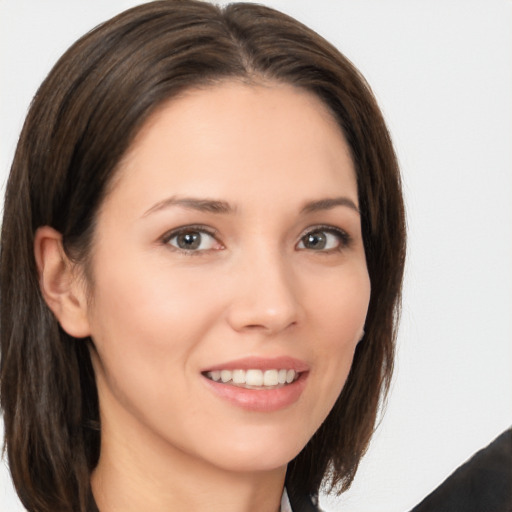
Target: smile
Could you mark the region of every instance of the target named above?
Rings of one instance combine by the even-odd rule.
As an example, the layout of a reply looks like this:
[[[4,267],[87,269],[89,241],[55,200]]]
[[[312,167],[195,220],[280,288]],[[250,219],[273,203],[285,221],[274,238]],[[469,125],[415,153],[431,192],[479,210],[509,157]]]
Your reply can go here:
[[[201,374],[208,390],[223,401],[248,411],[268,413],[286,409],[299,400],[307,384],[311,368],[308,363],[295,358],[286,356],[276,357],[256,357],[252,356],[226,362],[218,363],[202,370]]]
[[[280,368],[282,369],[269,369],[265,370],[259,369],[237,369],[231,370],[225,369],[205,372],[205,376],[212,381],[248,389],[274,389],[288,385],[296,381],[299,377],[300,373],[292,369]]]

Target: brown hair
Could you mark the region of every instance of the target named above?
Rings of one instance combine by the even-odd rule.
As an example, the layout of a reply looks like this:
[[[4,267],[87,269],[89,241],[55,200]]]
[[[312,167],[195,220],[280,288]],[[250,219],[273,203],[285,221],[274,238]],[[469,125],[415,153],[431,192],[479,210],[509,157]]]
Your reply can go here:
[[[88,506],[90,473],[98,461],[100,440],[98,398],[88,348],[92,340],[74,339],[62,330],[41,296],[33,251],[34,233],[39,226],[50,225],[62,234],[65,251],[78,262],[87,258],[97,211],[118,164],[141,126],[161,104],[186,89],[232,79],[288,83],[312,92],[324,101],[337,120],[351,150],[356,169],[363,237],[372,288],[363,341],[358,345],[348,380],[330,415],[298,456],[289,463],[287,479],[288,492],[317,494],[322,482],[341,491],[349,487],[374,429],[378,407],[390,384],[405,253],[405,220],[397,162],[384,121],[368,85],[352,64],[324,39],[295,20],[267,7],[239,3],[222,8],[194,0],[166,0],[148,3],[122,13],[81,38],[60,59],[41,86],[32,103],[18,145],[7,186],[0,253],[1,329],[0,399],[4,414],[6,447],[14,485],[28,511],[86,511]]]

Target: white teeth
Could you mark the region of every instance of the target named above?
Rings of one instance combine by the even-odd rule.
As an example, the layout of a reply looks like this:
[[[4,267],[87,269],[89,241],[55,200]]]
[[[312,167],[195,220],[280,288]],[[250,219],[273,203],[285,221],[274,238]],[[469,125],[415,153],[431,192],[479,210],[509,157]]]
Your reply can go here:
[[[255,370],[246,370],[246,379],[245,383],[248,385],[253,386],[262,386],[263,384],[263,374],[262,370],[253,369]]]
[[[246,378],[245,371],[243,370],[234,370],[232,373],[232,377],[233,383],[238,384],[243,384],[246,382]]]
[[[278,370],[266,370],[263,376],[263,384],[266,386],[274,386],[278,384]]]
[[[218,370],[207,372],[206,376],[215,382],[230,383],[243,387],[271,387],[280,386],[294,382],[299,374],[293,369],[272,369],[268,370],[252,369],[247,370],[237,369],[235,370]]]

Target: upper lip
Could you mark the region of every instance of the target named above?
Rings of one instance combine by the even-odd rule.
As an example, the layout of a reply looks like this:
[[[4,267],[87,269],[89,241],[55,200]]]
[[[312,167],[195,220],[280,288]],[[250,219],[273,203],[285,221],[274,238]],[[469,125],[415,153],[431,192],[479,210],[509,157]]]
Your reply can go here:
[[[259,369],[263,370],[278,369],[292,369],[299,373],[302,372],[309,371],[309,365],[303,361],[289,356],[270,357],[255,357],[253,356],[229,361],[213,365],[203,370],[202,373],[211,371],[230,370],[239,370]]]

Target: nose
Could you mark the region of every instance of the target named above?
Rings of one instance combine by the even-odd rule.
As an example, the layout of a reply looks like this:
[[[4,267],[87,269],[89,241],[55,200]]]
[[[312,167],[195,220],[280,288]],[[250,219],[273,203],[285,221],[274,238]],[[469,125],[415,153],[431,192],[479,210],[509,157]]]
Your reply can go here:
[[[232,300],[227,314],[228,322],[234,330],[239,332],[246,331],[260,331],[267,335],[279,333],[294,325],[298,322],[300,309],[298,298],[298,282],[294,279],[292,267],[277,254],[272,256],[258,257],[254,256],[241,265],[233,275],[233,283],[234,291]]]

